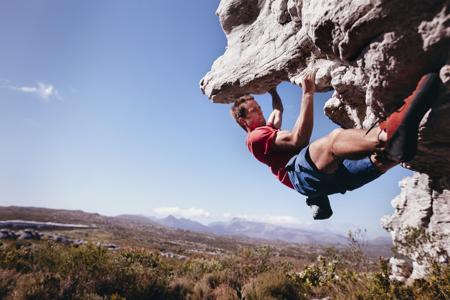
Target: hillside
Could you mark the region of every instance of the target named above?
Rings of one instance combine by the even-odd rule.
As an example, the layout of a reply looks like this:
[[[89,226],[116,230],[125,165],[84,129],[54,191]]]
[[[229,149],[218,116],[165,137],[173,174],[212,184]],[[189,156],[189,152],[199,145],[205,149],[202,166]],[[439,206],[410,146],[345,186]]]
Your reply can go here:
[[[228,223],[222,222],[213,223],[208,226],[186,219],[178,219],[172,216],[162,219],[151,219],[147,217],[138,215],[121,215],[114,217],[109,217],[94,213],[88,213],[78,210],[74,211],[31,207],[10,207],[0,207],[0,221],[11,220],[22,220],[84,225],[91,226],[87,229],[60,229],[48,230],[67,237],[71,239],[105,243],[113,243],[120,247],[142,247],[159,250],[164,253],[175,253],[181,255],[189,255],[201,253],[215,255],[223,253],[233,252],[243,247],[263,245],[270,245],[278,250],[281,255],[300,257],[305,250],[311,255],[315,255],[328,246],[344,247],[349,244],[346,237],[334,234],[288,228],[267,224],[234,219]],[[387,240],[370,242],[370,246],[365,249],[370,256],[375,257],[382,255],[387,256],[391,254],[391,244]]]
[[[147,217],[130,215],[123,215],[115,217],[107,217],[99,214],[80,211],[60,210],[30,207],[11,207],[0,207],[0,220],[22,220],[90,225],[95,225],[91,229],[53,230],[72,239],[83,239],[87,241],[109,243],[113,243],[121,247],[141,247],[158,250],[164,253],[174,253],[182,255],[191,255],[201,253],[215,255],[235,251],[239,248],[266,244],[270,244],[278,248],[280,252],[287,251],[290,255],[297,256],[305,250],[315,254],[320,247],[308,245],[298,245],[238,236],[222,236],[206,233],[199,233],[186,230],[167,227],[156,223]]]

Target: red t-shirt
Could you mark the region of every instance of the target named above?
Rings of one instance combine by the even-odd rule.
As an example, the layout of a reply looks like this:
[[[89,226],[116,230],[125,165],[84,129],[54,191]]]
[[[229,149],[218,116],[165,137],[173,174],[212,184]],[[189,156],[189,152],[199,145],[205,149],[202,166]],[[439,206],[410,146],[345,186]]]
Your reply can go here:
[[[279,130],[273,127],[273,124],[269,123],[265,126],[257,127],[248,134],[246,142],[248,148],[255,157],[256,159],[270,167],[273,174],[285,185],[293,189],[292,184],[285,169],[285,166],[289,160],[295,153],[287,151],[285,152],[277,152],[271,151],[271,146],[275,139],[276,135]]]

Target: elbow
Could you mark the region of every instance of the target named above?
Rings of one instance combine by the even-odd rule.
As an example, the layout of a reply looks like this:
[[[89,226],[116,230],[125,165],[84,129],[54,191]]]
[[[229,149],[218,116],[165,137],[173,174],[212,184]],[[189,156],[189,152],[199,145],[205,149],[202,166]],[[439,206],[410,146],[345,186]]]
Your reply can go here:
[[[300,137],[296,137],[292,140],[292,144],[295,149],[302,149],[308,145],[309,143],[309,139],[307,139]]]
[[[283,106],[278,106],[273,108],[275,109],[273,110],[277,110],[281,115],[284,111],[284,110]]]

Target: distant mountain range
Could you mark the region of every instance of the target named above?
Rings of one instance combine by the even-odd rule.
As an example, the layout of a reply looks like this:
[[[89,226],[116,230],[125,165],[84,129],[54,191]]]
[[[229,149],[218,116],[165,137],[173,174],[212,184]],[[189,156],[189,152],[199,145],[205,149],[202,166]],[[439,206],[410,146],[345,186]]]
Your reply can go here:
[[[155,237],[161,241],[170,241],[175,236],[182,239],[191,238],[195,240],[204,239],[210,241],[220,237],[226,240],[234,240],[249,241],[248,239],[289,243],[326,245],[330,244],[339,245],[348,245],[348,238],[342,232],[346,231],[325,222],[315,223],[301,227],[287,227],[268,223],[249,221],[238,217],[226,222],[216,222],[205,225],[189,219],[175,217],[171,215],[161,219],[139,215],[121,215],[114,217],[107,217],[94,213],[86,213],[81,211],[59,210],[42,208],[22,207],[0,207],[0,221],[22,220],[35,222],[50,222],[80,224],[99,229],[104,229],[113,233],[113,236],[119,237],[124,235],[124,229],[118,230],[118,227],[124,228],[134,237],[138,231],[145,232],[145,236],[149,236],[145,241],[152,242],[157,241],[150,236]],[[391,239],[383,237],[366,241],[372,245],[386,245],[391,244]],[[181,230],[182,237],[174,230]],[[142,242],[143,236],[138,240]],[[31,226],[28,221],[27,226]],[[345,228],[350,226],[341,226]]]
[[[200,223],[189,219],[183,218],[177,218],[171,215],[161,219],[154,219],[152,220],[162,225],[173,228],[198,232],[209,233],[213,233],[213,230],[207,226],[204,225]]]
[[[197,232],[210,233],[218,235],[243,236],[253,238],[304,244],[346,244],[348,239],[344,236],[336,233],[326,231],[310,230],[286,227],[267,223],[255,222],[238,218],[234,218],[228,222],[216,222],[205,225],[189,219],[179,218],[170,215],[161,219],[152,218],[152,221],[168,227]]]

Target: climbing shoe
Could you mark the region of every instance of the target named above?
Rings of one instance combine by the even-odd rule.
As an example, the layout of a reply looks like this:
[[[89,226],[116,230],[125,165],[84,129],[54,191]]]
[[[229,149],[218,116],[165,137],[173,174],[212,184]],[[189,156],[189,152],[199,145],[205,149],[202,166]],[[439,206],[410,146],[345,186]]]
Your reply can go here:
[[[313,214],[313,219],[316,220],[322,220],[330,218],[332,216],[333,212],[330,205],[329,199],[327,195],[317,195],[319,196],[312,197],[308,197],[306,200],[306,204],[312,208]]]
[[[423,76],[418,83],[415,90],[409,97],[405,99],[402,107],[397,111],[393,113],[384,121],[380,124],[380,128],[386,131],[387,135],[387,141],[384,153],[389,159],[400,162],[408,162],[413,158],[417,150],[418,128],[423,117],[430,108],[438,96],[439,78],[437,74],[430,73]]]

